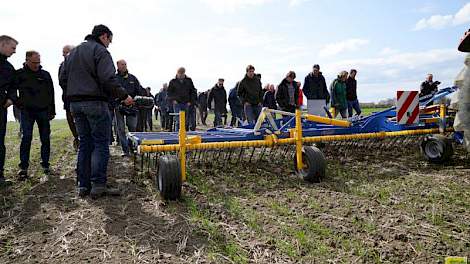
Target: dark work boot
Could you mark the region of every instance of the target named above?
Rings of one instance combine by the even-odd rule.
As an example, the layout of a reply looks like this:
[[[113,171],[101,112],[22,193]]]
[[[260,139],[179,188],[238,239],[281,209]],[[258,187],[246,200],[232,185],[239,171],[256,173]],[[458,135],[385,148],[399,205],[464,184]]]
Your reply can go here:
[[[18,178],[20,181],[24,181],[28,179],[28,174],[27,169],[20,169],[20,171],[18,173]]]
[[[120,190],[116,188],[114,188],[107,186],[104,184],[93,184],[92,182],[92,188],[90,194],[91,198],[93,199],[97,199],[104,196],[120,196],[121,194]]]
[[[90,189],[85,187],[78,187],[77,189],[77,193],[80,198],[82,198],[90,194]]]
[[[4,174],[3,171],[0,171],[0,188],[9,186],[13,183],[12,182],[7,180],[4,178]]]

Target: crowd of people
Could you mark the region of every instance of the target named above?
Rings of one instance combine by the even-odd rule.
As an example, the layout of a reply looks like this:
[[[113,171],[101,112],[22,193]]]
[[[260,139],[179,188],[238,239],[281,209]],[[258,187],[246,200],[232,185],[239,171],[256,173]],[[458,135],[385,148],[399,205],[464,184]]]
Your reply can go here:
[[[304,87],[301,83],[296,81],[296,75],[295,71],[289,71],[279,85],[267,84],[262,88],[261,74],[255,73],[255,66],[247,65],[245,77],[236,83],[235,87],[227,91],[224,86],[225,79],[220,78],[212,88],[198,93],[191,79],[185,75],[185,68],[178,69],[176,78],[170,81],[170,85],[165,83],[155,97],[155,115],[157,119],[159,114],[161,127],[165,131],[177,131],[179,126],[178,121],[174,117],[179,110],[187,110],[187,120],[186,129],[195,130],[198,123],[207,126],[206,122],[209,111],[213,111],[214,115],[213,127],[230,125],[231,127],[255,123],[263,107],[292,113],[303,105],[303,96],[307,97],[307,107],[311,114],[326,115],[325,108],[328,112],[331,100],[331,107],[335,113],[339,113],[344,118],[351,117],[355,114],[360,115],[361,111],[357,95],[357,85],[356,78],[357,70],[353,69],[349,72],[342,71],[331,84],[328,91],[325,79],[320,70],[320,66],[316,64],[311,72],[305,78]],[[230,109],[231,117],[230,123],[228,123],[227,103]]]
[[[150,86],[144,89],[137,77],[129,72],[127,62],[121,59],[114,65],[111,55],[107,49],[112,41],[113,34],[109,28],[98,24],[79,46],[66,45],[63,49],[64,60],[59,67],[59,84],[63,91],[63,101],[67,120],[74,139],[73,144],[77,151],[77,174],[78,196],[83,197],[89,195],[95,198],[105,195],[119,194],[118,190],[111,188],[107,185],[107,166],[109,158],[109,145],[114,142],[121,147],[123,156],[130,156],[130,150],[126,136],[126,130],[132,132],[153,131],[153,116],[160,117],[160,126],[163,131],[178,131],[180,126],[184,125],[187,130],[195,130],[197,123],[207,126],[208,111],[214,111],[214,127],[228,125],[227,102],[231,113],[230,127],[255,123],[263,107],[289,112],[293,112],[302,106],[304,94],[306,96],[308,113],[324,115],[331,105],[335,116],[339,113],[343,118],[352,117],[354,112],[360,116],[361,111],[357,96],[356,70],[342,71],[331,83],[328,89],[325,79],[318,64],[314,65],[311,72],[305,77],[303,87],[296,79],[296,73],[290,70],[278,85],[268,84],[262,87],[261,74],[256,73],[254,65],[246,66],[245,76],[227,93],[223,78],[219,78],[213,88],[198,93],[191,78],[187,77],[185,67],[177,69],[176,76],[166,84],[153,97]],[[7,121],[7,108],[13,105],[17,108],[21,129],[20,160],[18,178],[25,181],[28,177],[29,158],[34,122],[38,125],[41,143],[41,166],[46,174],[50,174],[50,122],[55,116],[54,87],[51,75],[41,66],[40,53],[36,51],[28,51],[22,68],[17,70],[6,60],[15,53],[18,41],[11,37],[3,35],[0,39],[0,135],[0,186],[8,184],[4,177],[5,145],[5,137]],[[186,113],[186,123],[180,124],[177,115],[183,109]],[[138,100],[143,100],[148,103],[140,104]]]

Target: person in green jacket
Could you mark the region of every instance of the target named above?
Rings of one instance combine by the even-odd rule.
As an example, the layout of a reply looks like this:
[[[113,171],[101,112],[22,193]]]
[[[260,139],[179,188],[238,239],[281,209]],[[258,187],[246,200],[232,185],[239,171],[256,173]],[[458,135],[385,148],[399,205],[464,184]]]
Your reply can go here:
[[[335,113],[334,117],[336,117],[338,113],[340,113],[342,118],[347,118],[347,108],[346,85],[346,81],[348,77],[348,73],[347,71],[343,71],[339,73],[337,78],[333,81],[330,87],[330,89],[332,92],[332,105],[335,109]]]

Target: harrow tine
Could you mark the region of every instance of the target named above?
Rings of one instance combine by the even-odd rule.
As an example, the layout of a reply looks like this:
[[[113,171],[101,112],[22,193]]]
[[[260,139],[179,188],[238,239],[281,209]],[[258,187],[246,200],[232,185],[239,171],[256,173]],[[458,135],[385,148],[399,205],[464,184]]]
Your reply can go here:
[[[249,163],[251,163],[252,159],[256,149],[254,146],[252,152],[250,156]]]
[[[258,161],[259,162],[261,162],[263,158],[266,151],[266,147],[264,146],[263,145],[260,157]]]
[[[244,150],[243,146],[240,150],[239,157],[238,158],[238,162],[237,162],[239,165],[242,158],[242,155],[244,154]]]
[[[228,156],[226,159],[226,165],[230,163],[232,155],[234,151],[234,149],[229,149]]]

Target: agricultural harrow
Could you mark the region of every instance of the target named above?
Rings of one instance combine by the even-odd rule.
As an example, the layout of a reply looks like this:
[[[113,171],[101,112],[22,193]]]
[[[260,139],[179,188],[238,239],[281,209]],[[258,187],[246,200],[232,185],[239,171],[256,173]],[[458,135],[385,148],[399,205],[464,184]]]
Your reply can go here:
[[[299,110],[291,113],[264,108],[255,124],[237,128],[220,127],[204,131],[187,132],[182,125],[179,132],[135,133],[128,133],[128,139],[135,153],[134,166],[137,166],[139,157],[141,169],[151,169],[156,171],[155,181],[161,195],[165,199],[173,200],[181,197],[182,183],[186,181],[186,170],[193,165],[202,165],[207,163],[242,164],[249,162],[258,162],[267,157],[276,158],[293,158],[295,171],[307,182],[318,182],[325,177],[327,163],[320,146],[326,144],[336,144],[340,147],[373,146],[390,146],[418,140],[423,154],[430,162],[441,163],[447,161],[453,154],[453,141],[461,143],[462,135],[453,132],[452,125],[455,112],[444,104],[428,106],[430,102],[435,102],[456,91],[457,87],[448,87],[440,90],[432,96],[420,99],[419,122],[412,124],[398,124],[396,107],[374,113],[369,116],[346,120],[340,120],[303,113]],[[179,114],[180,125],[185,123],[185,112]],[[283,117],[278,119],[273,118],[277,114]]]

